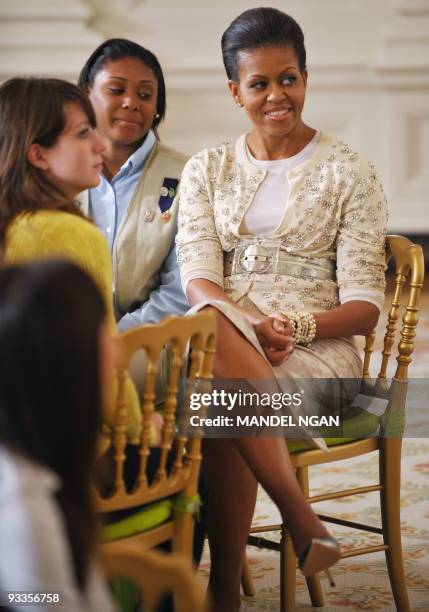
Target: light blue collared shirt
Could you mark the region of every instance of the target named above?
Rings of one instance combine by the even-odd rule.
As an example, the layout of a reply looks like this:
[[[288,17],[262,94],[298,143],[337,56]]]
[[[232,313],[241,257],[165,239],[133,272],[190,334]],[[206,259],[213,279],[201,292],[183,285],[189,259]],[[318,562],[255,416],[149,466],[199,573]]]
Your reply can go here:
[[[116,235],[133,194],[136,188],[143,167],[156,141],[155,135],[151,129],[140,147],[126,160],[117,173],[110,182],[102,173],[100,184],[89,191],[89,205],[90,215],[95,223],[104,234],[109,244],[111,253]]]
[[[91,218],[104,234],[112,251],[117,232],[136,188],[142,169],[156,142],[155,134],[151,129],[140,147],[130,156],[110,182],[105,176],[101,174],[101,180],[98,186],[89,190],[89,210]],[[117,313],[118,327],[121,331],[143,324],[157,322],[169,315],[183,315],[189,308],[188,304],[182,290],[174,243],[174,238],[170,250],[160,269],[160,285],[152,291],[147,301],[134,311],[129,313]]]

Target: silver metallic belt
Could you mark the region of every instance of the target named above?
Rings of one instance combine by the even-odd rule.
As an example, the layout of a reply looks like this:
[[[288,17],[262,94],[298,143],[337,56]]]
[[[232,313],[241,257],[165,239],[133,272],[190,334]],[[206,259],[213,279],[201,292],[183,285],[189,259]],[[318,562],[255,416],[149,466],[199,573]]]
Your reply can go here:
[[[255,243],[237,247],[232,251],[224,254],[224,275],[225,277],[237,274],[256,273],[283,274],[305,279],[332,280],[335,278],[335,269],[333,261],[325,259],[307,258],[291,254],[287,252],[279,247],[269,246],[264,246]]]

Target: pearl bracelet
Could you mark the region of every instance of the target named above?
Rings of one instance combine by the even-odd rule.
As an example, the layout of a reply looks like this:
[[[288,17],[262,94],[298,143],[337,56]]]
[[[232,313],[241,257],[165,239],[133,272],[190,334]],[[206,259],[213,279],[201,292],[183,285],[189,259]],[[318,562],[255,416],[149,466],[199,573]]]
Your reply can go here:
[[[312,342],[315,338],[316,334],[316,323],[314,317],[311,313],[301,312],[288,311],[280,313],[288,319],[293,329],[292,335],[296,343],[310,348]]]

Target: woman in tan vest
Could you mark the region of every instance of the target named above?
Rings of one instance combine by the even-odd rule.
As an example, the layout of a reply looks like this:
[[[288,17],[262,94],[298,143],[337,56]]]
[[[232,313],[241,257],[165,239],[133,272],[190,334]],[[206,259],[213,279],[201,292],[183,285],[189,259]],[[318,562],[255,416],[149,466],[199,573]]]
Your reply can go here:
[[[112,259],[115,308],[119,327],[122,331],[141,324],[155,322],[170,314],[182,315],[187,311],[188,305],[181,288],[174,245],[176,229],[177,205],[175,198],[181,173],[187,156],[160,143],[157,127],[164,118],[166,109],[166,96],[164,79],[161,67],[154,54],[134,42],[123,39],[112,39],[104,42],[92,53],[80,74],[79,85],[89,96],[95,111],[98,129],[107,144],[103,154],[103,170],[100,184],[86,192],[81,198],[81,207],[104,233],[109,243]]]

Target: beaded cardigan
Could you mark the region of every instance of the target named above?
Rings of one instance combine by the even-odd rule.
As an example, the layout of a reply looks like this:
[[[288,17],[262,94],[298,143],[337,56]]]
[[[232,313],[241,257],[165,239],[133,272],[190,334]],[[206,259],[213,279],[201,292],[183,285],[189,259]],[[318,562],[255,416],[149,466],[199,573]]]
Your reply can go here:
[[[179,199],[178,231],[176,239],[178,260],[183,284],[192,277],[205,278],[217,283],[235,303],[246,294],[263,313],[284,310],[315,312],[330,310],[339,305],[338,288],[374,289],[385,292],[385,240],[387,221],[386,198],[373,166],[344,143],[321,132],[318,136],[316,148],[311,158],[287,172],[290,202],[279,225],[270,237],[259,238],[241,232],[242,220],[267,172],[251,164],[246,154],[244,134],[234,143],[226,143],[218,147],[201,151],[188,161],[183,171]],[[265,246],[276,246],[298,259],[317,260],[322,264],[334,263],[335,278],[319,279],[300,275],[245,272],[224,277],[224,255],[250,240]]]

